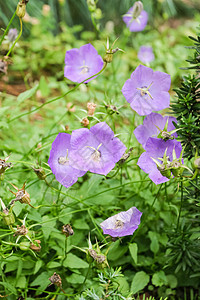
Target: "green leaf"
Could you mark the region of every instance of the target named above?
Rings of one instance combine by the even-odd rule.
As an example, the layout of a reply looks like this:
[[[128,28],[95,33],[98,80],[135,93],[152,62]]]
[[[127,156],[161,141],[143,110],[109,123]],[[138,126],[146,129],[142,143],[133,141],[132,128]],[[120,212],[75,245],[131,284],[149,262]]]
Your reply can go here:
[[[0,285],[3,285],[7,290],[16,295],[17,295],[17,291],[16,290],[10,283],[6,282],[0,282]]]
[[[43,261],[41,260],[37,260],[35,264],[35,266],[33,274],[36,274],[42,266],[43,265]]]
[[[66,277],[68,278],[66,278],[67,282],[68,282],[72,284],[82,284],[84,281],[85,277],[81,275],[73,273],[72,275]]]
[[[37,84],[37,85],[30,89],[20,94],[17,98],[17,102],[19,102],[16,104],[19,104],[26,100],[34,95],[38,88],[39,84]]]
[[[76,269],[83,268],[88,268],[88,266],[89,266],[87,262],[81,259],[75,255],[71,253],[69,253],[63,263],[63,266],[66,267],[73,269],[74,268],[78,268]]]
[[[61,266],[61,263],[52,261],[53,262],[49,262],[47,265],[47,268],[50,268],[48,269],[52,268],[56,268]]]
[[[47,97],[49,94],[49,90],[50,92],[48,85],[44,76],[41,76],[39,84],[39,88],[43,97]]]
[[[36,278],[30,285],[31,286],[38,286],[40,287],[36,293],[37,295],[41,293],[42,291],[46,289],[46,287],[50,284],[49,277],[50,277],[47,272],[44,272],[42,273],[37,277]]]
[[[24,276],[20,276],[18,280],[17,279],[16,287],[23,288],[27,287],[26,286],[26,277]]]
[[[131,292],[134,294],[138,292],[144,288],[148,283],[150,279],[149,275],[142,271],[138,272],[137,272],[134,277],[132,281],[131,288]]]
[[[159,245],[156,233],[151,231],[150,230],[148,234],[151,240],[150,248],[153,253],[156,254],[159,250]]]
[[[170,274],[170,275],[165,276],[167,277],[167,281],[171,289],[176,288],[178,283],[177,278],[173,275]]]
[[[129,245],[129,249],[131,256],[133,259],[136,265],[137,263],[137,257],[138,247],[136,243],[131,244]]]
[[[156,286],[162,286],[167,284],[168,283],[165,273],[162,271],[158,271],[160,272],[155,273],[152,278],[152,283]]]

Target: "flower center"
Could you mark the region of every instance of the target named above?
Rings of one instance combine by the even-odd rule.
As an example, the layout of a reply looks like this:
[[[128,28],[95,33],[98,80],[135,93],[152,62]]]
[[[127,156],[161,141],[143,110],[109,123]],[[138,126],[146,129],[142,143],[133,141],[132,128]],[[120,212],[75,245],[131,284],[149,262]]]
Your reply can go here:
[[[83,66],[80,67],[81,71],[80,74],[84,74],[89,73],[89,67],[85,65],[85,61],[83,61]]]
[[[68,149],[67,148],[67,153],[66,157],[62,156],[61,155],[58,159],[58,163],[61,165],[69,165],[68,153]]]
[[[124,223],[120,220],[116,220],[115,223],[115,229],[120,228],[122,229],[124,227]]]
[[[95,162],[100,162],[101,156],[101,152],[99,150],[100,146],[101,148],[102,142],[97,148],[97,149],[91,146],[85,146],[88,148],[92,149],[93,151],[91,155],[90,154],[90,159],[91,159]]]
[[[140,88],[138,88],[136,89],[141,91],[140,92],[141,96],[147,96],[148,95],[152,100],[153,98],[151,94],[150,94],[149,90],[153,83],[153,81],[148,87],[144,86]],[[143,97],[146,99],[147,99],[147,97]]]

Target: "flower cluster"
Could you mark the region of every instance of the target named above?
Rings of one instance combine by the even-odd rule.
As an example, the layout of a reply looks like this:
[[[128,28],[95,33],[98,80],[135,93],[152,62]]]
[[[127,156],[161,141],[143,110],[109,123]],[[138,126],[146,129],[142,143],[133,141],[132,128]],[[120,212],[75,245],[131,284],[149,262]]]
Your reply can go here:
[[[74,130],[71,135],[66,133],[59,133],[52,145],[52,147],[48,163],[57,180],[66,187],[73,185],[76,181],[88,171],[99,174],[106,175],[114,168],[116,162],[118,162],[126,150],[125,146],[118,138],[114,137],[114,133],[108,125],[104,122],[100,122],[93,126],[89,129],[85,128]]]

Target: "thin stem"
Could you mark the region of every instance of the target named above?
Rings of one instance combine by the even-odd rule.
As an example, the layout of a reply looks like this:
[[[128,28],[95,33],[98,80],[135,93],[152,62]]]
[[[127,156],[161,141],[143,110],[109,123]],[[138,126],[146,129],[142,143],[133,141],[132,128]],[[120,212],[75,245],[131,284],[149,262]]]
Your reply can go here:
[[[183,202],[183,182],[181,179],[181,200],[179,212],[177,223],[177,230],[178,230],[180,219],[181,213]]]
[[[21,36],[22,34],[22,18],[19,18],[20,22],[20,30],[19,34],[16,39],[12,46],[9,50],[7,54],[6,55],[6,56],[10,56],[9,55],[12,51],[15,45]]]
[[[15,11],[7,26],[7,28],[6,28],[2,37],[0,41],[0,45],[1,45],[6,35],[13,20],[16,14],[16,11]]]
[[[90,261],[88,269],[86,275],[82,284],[83,287],[88,277],[90,270],[91,270],[92,262]]]
[[[62,95],[48,101],[37,107],[36,108],[25,113],[23,113],[9,120],[8,119],[8,123],[10,123],[26,115],[28,115],[40,109],[48,104],[52,103],[64,97],[74,91],[82,84],[86,81],[101,74],[105,69],[107,65],[107,64],[105,61],[103,68],[97,73],[88,78],[77,84],[74,88]]]

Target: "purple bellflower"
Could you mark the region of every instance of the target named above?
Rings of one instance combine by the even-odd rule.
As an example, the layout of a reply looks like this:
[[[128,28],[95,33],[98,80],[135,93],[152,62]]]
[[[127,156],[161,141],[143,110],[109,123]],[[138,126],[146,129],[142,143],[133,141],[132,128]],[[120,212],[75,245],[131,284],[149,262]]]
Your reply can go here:
[[[136,1],[134,4],[123,17],[123,21],[124,21],[131,32],[137,32],[141,31],[146,27],[148,19],[148,13],[144,10],[143,9],[143,5],[141,1]]]
[[[57,181],[67,188],[74,184],[78,179],[78,177],[84,176],[85,172],[74,168],[71,165],[71,159],[70,157],[71,147],[70,145],[71,135],[66,133],[59,133],[56,138],[52,144],[52,148],[50,152],[50,156],[48,162],[49,165],[52,171],[55,176]]]
[[[165,134],[166,134],[165,129],[163,132],[164,127],[168,121],[167,128],[167,133],[176,129],[172,122],[178,123],[177,122],[176,118],[167,116],[163,117],[163,116],[157,113],[152,113],[145,117],[145,118],[143,122],[143,125],[139,125],[134,131],[134,133],[139,143],[143,145],[144,150],[149,137],[157,137],[161,132],[161,136]],[[170,135],[177,138],[177,133],[175,132]]]
[[[155,57],[154,56],[153,50],[152,47],[148,46],[141,46],[138,53],[138,57],[140,61],[146,64],[148,64],[152,61],[153,61]]]
[[[84,45],[78,49],[76,48],[70,50],[66,52],[65,59],[65,61],[64,76],[72,81],[77,82],[79,83],[88,78],[94,75],[100,71],[103,67],[103,60],[94,47],[89,43],[89,44]],[[86,81],[84,82],[86,83],[96,77],[93,77],[93,78]]]
[[[167,182],[169,179],[161,174],[161,173],[158,169],[156,164],[153,159],[155,159],[161,163],[162,165],[162,159],[166,154],[168,164],[173,161],[173,148],[175,151],[177,159],[179,157],[180,157],[182,149],[181,144],[181,143],[175,140],[169,140],[165,141],[161,139],[153,138],[150,137],[147,142],[145,148],[146,150],[140,157],[137,164],[145,173],[149,174],[149,178],[156,184]]]
[[[132,207],[127,211],[123,211],[107,219],[100,224],[104,234],[108,234],[113,237],[121,237],[123,236],[132,235],[133,233],[138,227],[140,223],[140,219],[142,214],[136,207]]]
[[[170,96],[168,92],[170,88],[171,80],[171,76],[163,72],[157,71],[154,72],[152,69],[142,65],[139,65],[131,75],[131,78],[126,81],[122,89],[122,92],[128,103],[130,103],[132,109],[136,111],[141,116],[150,114],[153,111],[158,111],[168,107],[170,103]]]
[[[111,129],[105,122],[101,122],[91,127],[90,130],[86,128],[79,129],[72,132],[71,141],[71,157],[73,160],[73,166],[78,169],[84,171],[88,171],[99,174],[107,175],[114,167],[116,162],[118,162],[124,153],[126,149],[125,145],[121,142],[118,138],[114,137],[114,133]]]

